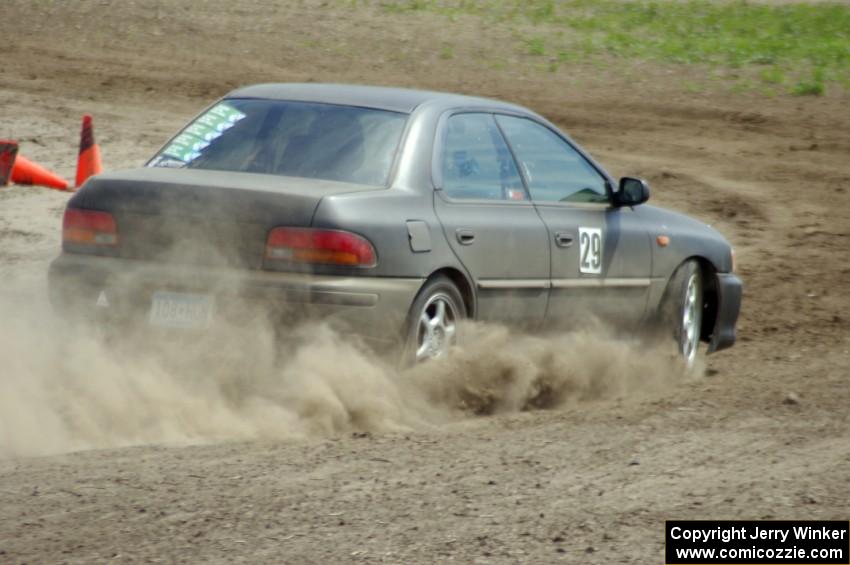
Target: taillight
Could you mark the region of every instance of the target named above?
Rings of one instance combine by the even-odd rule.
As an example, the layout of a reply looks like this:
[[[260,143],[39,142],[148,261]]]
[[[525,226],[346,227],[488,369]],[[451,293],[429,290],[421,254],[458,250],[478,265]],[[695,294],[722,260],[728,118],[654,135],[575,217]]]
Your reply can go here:
[[[118,235],[116,223],[113,216],[107,212],[70,208],[65,210],[63,221],[63,242],[78,245],[101,246],[114,246],[118,244]]]
[[[270,261],[333,264],[337,265],[361,267],[374,267],[377,263],[375,250],[369,241],[361,236],[347,231],[300,228],[278,227],[271,231],[267,239],[265,258]]]

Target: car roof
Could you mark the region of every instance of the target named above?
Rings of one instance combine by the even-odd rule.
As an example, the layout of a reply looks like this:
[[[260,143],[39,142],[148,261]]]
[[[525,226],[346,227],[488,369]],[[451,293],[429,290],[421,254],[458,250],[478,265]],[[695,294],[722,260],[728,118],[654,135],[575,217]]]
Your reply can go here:
[[[278,83],[276,84],[260,84],[244,87],[231,92],[224,98],[255,98],[302,101],[363,107],[406,113],[411,113],[416,107],[429,102],[448,108],[457,107],[483,107],[528,113],[528,110],[515,105],[492,99],[440,92],[400,88],[359,85],[312,83]]]

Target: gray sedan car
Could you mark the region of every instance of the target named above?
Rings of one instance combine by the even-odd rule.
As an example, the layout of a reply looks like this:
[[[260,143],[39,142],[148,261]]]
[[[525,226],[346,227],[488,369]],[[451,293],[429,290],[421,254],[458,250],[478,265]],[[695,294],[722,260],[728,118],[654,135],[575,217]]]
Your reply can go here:
[[[362,86],[307,84],[263,84],[235,90],[203,111],[142,168],[94,176],[70,199],[64,217],[62,254],[50,265],[51,301],[61,310],[105,320],[173,328],[202,328],[254,305],[285,323],[301,315],[319,316],[377,343],[401,346],[409,362],[442,355],[457,337],[459,320],[467,318],[536,327],[577,325],[590,315],[612,320],[623,329],[648,325],[665,328],[689,364],[704,340],[710,353],[733,345],[743,286],[733,271],[733,250],[716,230],[683,215],[646,205],[650,189],[637,178],[614,179],[579,146],[547,120],[524,107],[487,99],[435,92]]]

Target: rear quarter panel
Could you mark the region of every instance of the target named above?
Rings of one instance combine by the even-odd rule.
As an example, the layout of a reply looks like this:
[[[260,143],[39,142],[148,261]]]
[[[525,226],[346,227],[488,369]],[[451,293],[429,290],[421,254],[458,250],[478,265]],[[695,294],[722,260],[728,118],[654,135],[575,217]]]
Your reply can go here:
[[[393,188],[375,192],[338,195],[327,197],[319,204],[312,226],[318,228],[349,230],[365,237],[375,246],[378,258],[378,266],[363,273],[373,276],[425,278],[435,271],[447,267],[452,267],[466,273],[448,246],[440,224],[434,212],[432,191],[421,191]],[[412,251],[407,225],[408,220],[424,222],[430,237],[430,251]]]

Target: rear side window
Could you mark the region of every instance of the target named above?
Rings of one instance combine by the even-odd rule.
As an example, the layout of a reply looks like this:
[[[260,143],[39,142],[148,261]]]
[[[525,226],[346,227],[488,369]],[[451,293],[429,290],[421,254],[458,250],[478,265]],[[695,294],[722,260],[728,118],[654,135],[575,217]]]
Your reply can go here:
[[[191,123],[149,162],[149,166],[190,168],[260,173],[338,181],[379,186],[387,184],[390,171],[406,120],[406,114],[380,110],[339,105],[255,99],[228,99],[214,106]]]
[[[523,169],[533,201],[594,202],[608,202],[605,178],[577,151],[553,131],[529,119],[501,115],[496,118]]]
[[[453,115],[447,119],[441,159],[442,167],[443,189],[448,196],[454,199],[524,200],[527,196],[513,158],[491,114],[466,113]]]

